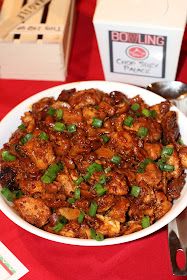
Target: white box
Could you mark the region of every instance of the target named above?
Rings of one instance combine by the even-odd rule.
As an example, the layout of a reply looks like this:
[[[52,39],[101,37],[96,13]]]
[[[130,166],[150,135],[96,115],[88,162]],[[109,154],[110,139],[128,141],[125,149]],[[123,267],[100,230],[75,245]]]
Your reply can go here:
[[[150,83],[160,80],[174,80],[176,76],[177,67],[183,35],[186,23],[187,11],[187,0],[98,0],[93,20],[104,72],[106,80],[125,82],[142,86],[146,86]]]
[[[38,11],[35,14],[22,24],[18,25],[15,29],[11,31],[7,37],[0,41],[0,78],[38,80],[43,80],[64,81],[67,75],[68,61],[70,52],[75,10],[75,0],[53,0],[48,4],[46,5]],[[7,18],[14,17],[19,12],[24,4],[32,3],[34,0],[4,0],[0,16],[0,23],[4,22]]]

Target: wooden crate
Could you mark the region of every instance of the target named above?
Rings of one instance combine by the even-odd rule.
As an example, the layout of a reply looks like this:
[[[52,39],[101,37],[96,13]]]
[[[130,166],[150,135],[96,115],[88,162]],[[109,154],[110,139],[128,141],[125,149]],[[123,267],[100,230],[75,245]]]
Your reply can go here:
[[[75,0],[52,0],[31,17],[24,23],[19,25],[9,33],[7,37],[0,41],[0,77],[3,78],[18,79],[41,80],[46,80],[63,81],[66,79],[71,42],[73,30],[73,26],[75,10]],[[25,4],[32,3],[34,0],[4,0],[1,11],[0,18],[0,23],[7,19],[16,15]]]

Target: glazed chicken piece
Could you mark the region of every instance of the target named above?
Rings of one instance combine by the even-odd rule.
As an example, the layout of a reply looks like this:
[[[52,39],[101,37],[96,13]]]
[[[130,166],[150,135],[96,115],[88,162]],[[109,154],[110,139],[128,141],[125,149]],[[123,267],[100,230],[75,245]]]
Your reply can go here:
[[[80,226],[77,222],[73,221],[71,221],[65,225],[59,232],[60,235],[68,237],[79,237],[79,234]]]
[[[97,109],[92,106],[87,106],[82,109],[82,111],[83,117],[85,121],[86,121],[88,125],[92,125],[93,119],[96,118],[103,120],[106,116],[108,114],[104,111],[101,111]]]
[[[71,146],[70,145],[70,140],[68,135],[66,134],[60,135],[62,134],[56,133],[51,133],[50,136],[50,138],[54,152],[58,155],[61,156],[66,156],[69,151]]]
[[[163,194],[165,193],[159,192],[155,192],[156,198],[156,203],[154,209],[154,213],[156,220],[160,219],[162,217],[170,210],[172,206],[171,202],[167,200],[167,197]]]
[[[57,210],[57,214],[60,216],[62,216],[69,220],[77,220],[78,216],[79,218],[80,210],[76,208],[74,209],[66,207],[62,207],[64,208],[60,208]]]
[[[123,234],[126,235],[130,234],[134,232],[136,232],[142,229],[141,223],[138,221],[128,221],[127,225],[125,226],[124,226],[123,230]]]
[[[151,143],[145,142],[144,147],[144,148],[146,151],[148,156],[147,157],[153,160],[158,160],[156,159],[160,158],[162,149],[162,145],[159,143]]]
[[[40,227],[44,226],[48,221],[49,218],[51,214],[51,212],[50,210],[41,199],[39,199],[31,197],[24,197],[24,196],[14,201],[15,208],[23,219],[35,226]]]
[[[185,146],[183,147],[181,147],[179,151],[179,155],[181,163],[181,165],[185,168],[187,168],[187,147]]]
[[[63,108],[63,120],[67,125],[74,124],[80,126],[81,122],[83,121],[83,117],[82,116],[81,111],[77,110],[78,111],[74,111],[69,109]]]
[[[89,105],[95,105],[99,104],[103,96],[103,92],[102,92],[98,90],[92,89],[87,89],[89,90],[85,90],[76,92],[76,94],[70,96],[69,100],[68,101],[71,106],[76,109],[79,109]]]
[[[50,97],[46,97],[41,99],[40,100],[32,105],[32,113],[33,111],[34,115],[38,115],[38,113],[44,110],[45,110],[51,106],[54,102],[54,98]]]
[[[155,116],[157,121],[160,123],[165,115],[169,112],[171,105],[172,104],[168,101],[163,101],[165,102],[162,102],[158,104],[154,105],[150,107],[150,110],[154,110],[156,112],[156,116]]]
[[[97,214],[97,218],[101,221],[103,222],[97,227],[97,231],[105,236],[111,237],[118,236],[120,231],[120,222],[109,217],[105,216],[104,216]]]
[[[168,164],[174,167],[174,170],[173,171],[168,173],[167,176],[169,178],[178,178],[182,173],[182,168],[180,159],[176,150],[174,148],[174,150],[171,156],[169,156],[167,160],[167,164]],[[173,147],[172,145],[168,145],[165,147]]]
[[[117,196],[125,195],[127,194],[129,189],[126,178],[122,175],[118,174],[114,172],[110,172],[108,175],[110,179],[109,180],[106,186],[107,192],[110,194],[119,195]]]
[[[21,119],[26,128],[26,130],[28,133],[32,132],[35,128],[35,119],[32,113],[30,112],[26,112],[22,118]]]
[[[43,170],[47,169],[49,165],[53,163],[55,159],[55,157],[52,146],[50,142],[44,140],[38,139],[35,137],[31,138],[26,144],[24,144],[23,148],[22,148],[25,153],[37,167],[38,169]]]
[[[42,182],[41,180],[23,180],[23,179],[19,181],[19,185],[21,190],[22,190],[24,194],[29,195],[31,195],[45,192],[45,186]]]
[[[137,140],[133,136],[131,133],[125,130],[123,131],[115,132],[111,134],[111,142],[115,147],[115,148],[120,150],[125,149],[129,150],[135,148],[133,147],[137,145]]]
[[[111,217],[114,220],[116,220],[120,222],[120,223],[124,223],[126,220],[126,214],[130,205],[129,201],[128,199],[124,197],[119,197],[121,198],[117,198],[116,201],[115,205],[112,208],[107,214],[107,216]]]
[[[147,129],[148,132],[146,136],[145,135],[145,140],[150,142],[152,143],[156,142],[161,139],[162,132],[160,124],[154,120],[150,120],[147,118],[140,117],[136,122],[132,125],[131,130],[135,131],[137,134],[142,127]]]
[[[169,201],[173,201],[173,200],[178,198],[180,195],[180,193],[185,183],[185,179],[186,175],[184,173],[182,174],[178,177],[176,178],[171,178],[173,179],[169,181],[167,186],[166,195]]]
[[[163,136],[165,144],[174,143],[178,139],[179,135],[179,129],[177,121],[177,116],[175,111],[169,111],[163,116],[161,126],[162,124],[163,132]]]
[[[98,210],[96,211],[99,213],[103,213],[107,211],[113,207],[113,206],[116,202],[114,195],[108,194],[106,194],[102,196],[97,199]]]
[[[149,162],[145,168],[145,171],[142,173],[137,173],[136,175],[136,179],[137,183],[143,181],[148,184],[148,185],[152,187],[156,187],[160,182],[162,178],[162,174],[161,172],[155,163]]]
[[[74,192],[76,188],[76,186],[68,173],[63,173],[65,172],[58,174],[57,178],[56,179],[61,185],[64,190],[65,194],[69,196],[72,193],[70,192]]]

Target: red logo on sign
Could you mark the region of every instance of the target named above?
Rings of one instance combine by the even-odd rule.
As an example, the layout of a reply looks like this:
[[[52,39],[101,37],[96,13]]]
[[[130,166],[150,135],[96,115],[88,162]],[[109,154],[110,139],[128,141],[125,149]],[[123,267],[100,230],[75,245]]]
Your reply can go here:
[[[130,58],[137,59],[144,59],[148,57],[149,53],[147,49],[143,47],[137,46],[131,46],[129,47],[128,47],[126,51],[128,57],[129,56]]]

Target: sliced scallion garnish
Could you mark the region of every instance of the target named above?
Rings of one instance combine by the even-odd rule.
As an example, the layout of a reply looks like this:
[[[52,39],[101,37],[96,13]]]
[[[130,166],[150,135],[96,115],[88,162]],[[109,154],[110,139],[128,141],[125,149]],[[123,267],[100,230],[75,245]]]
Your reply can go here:
[[[97,241],[101,241],[104,240],[104,235],[100,233],[95,231],[95,229],[91,228],[90,231],[91,238]]]
[[[146,137],[148,134],[148,128],[144,127],[140,127],[137,132],[137,135],[142,138]]]
[[[5,151],[2,152],[2,159],[5,161],[15,161],[16,160],[16,156],[11,154],[10,152],[5,150]]]
[[[121,161],[121,157],[119,155],[115,155],[111,158],[111,162],[117,165],[119,165]]]
[[[75,124],[72,124],[67,126],[67,131],[71,133],[76,132],[77,129]]]
[[[103,121],[102,120],[95,117],[94,117],[92,121],[92,126],[96,128],[98,128],[102,127],[103,123]]]
[[[56,163],[54,164],[49,166],[47,170],[46,170],[44,174],[41,178],[42,182],[47,184],[51,183],[55,180],[57,175],[59,171],[63,169],[63,165],[61,163],[57,164]]]
[[[20,140],[23,145],[27,143],[29,140],[33,138],[33,134],[31,133],[26,134],[23,138],[20,139]]]
[[[131,116],[129,116],[125,118],[123,124],[126,126],[131,127],[134,121],[134,118]]]
[[[131,188],[131,190],[130,194],[135,197],[138,197],[140,193],[140,187],[135,185],[134,184]]]
[[[91,217],[95,217],[97,210],[98,206],[96,202],[94,201],[92,202],[91,202],[89,210],[89,214]]]
[[[136,111],[140,108],[140,105],[137,103],[135,103],[131,105],[131,110]]]
[[[65,124],[61,122],[56,122],[54,125],[53,129],[58,132],[63,132],[66,128]]]
[[[149,227],[150,225],[150,217],[149,216],[145,216],[143,217],[141,222],[142,226],[143,229]]]

